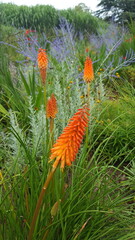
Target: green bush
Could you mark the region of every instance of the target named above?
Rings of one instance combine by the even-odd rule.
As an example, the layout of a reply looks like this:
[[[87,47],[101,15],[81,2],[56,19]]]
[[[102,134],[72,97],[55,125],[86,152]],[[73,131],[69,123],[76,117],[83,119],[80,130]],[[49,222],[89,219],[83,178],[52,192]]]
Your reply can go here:
[[[0,42],[3,42],[11,44],[15,46],[16,46],[16,35],[21,33],[20,32],[20,31],[15,28],[11,26],[6,26],[1,24],[0,27]],[[6,59],[9,63],[9,61],[13,61],[14,62],[16,60],[16,56],[18,56],[18,52],[17,54],[16,49],[8,45],[2,44],[0,44],[0,65],[2,61],[3,63],[3,58],[6,57]]]
[[[131,162],[129,161],[134,158],[135,154],[135,120],[134,122],[135,116],[135,101],[134,97],[133,97],[135,93],[133,89],[134,94],[131,97],[128,93],[127,95],[126,89],[122,88],[123,95],[119,99],[116,91],[116,96],[110,98],[112,99],[108,100],[107,100],[103,102],[98,102],[97,100],[96,107],[96,111],[94,115],[94,120],[93,120],[95,123],[93,139],[98,139],[94,148],[94,149],[99,146],[103,144],[102,155],[107,161],[111,161],[112,158],[115,163],[115,161],[120,163],[125,158],[127,162]],[[106,142],[104,142],[104,139],[106,139]]]

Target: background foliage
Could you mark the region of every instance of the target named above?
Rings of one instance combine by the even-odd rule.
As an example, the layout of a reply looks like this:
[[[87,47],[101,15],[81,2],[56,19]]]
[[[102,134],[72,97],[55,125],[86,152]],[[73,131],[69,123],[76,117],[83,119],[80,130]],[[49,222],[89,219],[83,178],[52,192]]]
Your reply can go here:
[[[12,4],[7,4],[1,3],[0,6],[0,20],[1,24],[10,25],[11,25],[18,28],[34,29],[40,32],[44,32],[48,34],[52,32],[54,27],[58,27],[59,25],[59,18],[62,16],[68,20],[68,21],[74,25],[75,30],[77,33],[82,32],[88,31],[89,33],[92,32],[96,33],[96,30],[98,26],[99,22],[97,18],[93,16],[92,16],[90,12],[85,12],[82,10],[78,11],[77,9],[59,10],[57,10],[53,7],[48,5],[38,5],[31,7],[23,6],[19,6]]]
[[[125,22],[127,23],[128,21],[135,20],[135,1],[133,0],[101,0],[98,5],[99,8],[100,6],[100,10],[97,11],[98,16],[103,16],[106,20],[113,19],[114,21],[121,22]]]

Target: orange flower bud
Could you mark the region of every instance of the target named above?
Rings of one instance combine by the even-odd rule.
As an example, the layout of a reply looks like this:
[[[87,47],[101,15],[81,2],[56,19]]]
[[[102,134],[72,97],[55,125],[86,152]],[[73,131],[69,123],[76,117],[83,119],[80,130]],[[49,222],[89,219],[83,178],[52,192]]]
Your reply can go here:
[[[85,50],[86,53],[88,53],[90,49],[87,47]]]
[[[54,95],[55,94],[52,94],[47,103],[46,113],[47,117],[48,118],[55,118],[58,111],[57,106],[57,101]]]

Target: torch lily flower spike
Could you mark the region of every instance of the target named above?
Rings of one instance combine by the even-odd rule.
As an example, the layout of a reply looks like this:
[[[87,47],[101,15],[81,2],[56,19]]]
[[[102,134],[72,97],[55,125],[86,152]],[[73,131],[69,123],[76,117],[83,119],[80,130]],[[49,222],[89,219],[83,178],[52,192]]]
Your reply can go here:
[[[46,76],[46,70],[48,66],[48,59],[47,55],[45,51],[45,49],[40,48],[38,51],[37,61],[38,63],[38,67],[40,71],[40,74],[42,79],[42,83],[45,84]]]
[[[47,118],[53,118],[54,119],[55,118],[58,111],[57,106],[57,101],[53,93],[49,99],[48,98],[46,112]]]
[[[94,78],[94,74],[92,61],[90,57],[87,57],[85,61],[84,68],[84,73],[83,78],[86,83],[87,83],[91,82]]]
[[[61,165],[61,168],[64,169],[65,165],[66,165],[70,166],[73,160],[74,161],[79,149],[81,143],[83,139],[83,137],[85,133],[86,128],[88,125],[89,118],[88,120],[89,113],[89,109],[85,106],[83,108],[79,109],[78,110],[70,120],[68,125],[64,128],[63,132],[59,137],[56,142],[53,146],[51,150],[50,162],[51,161],[55,159],[55,161],[53,164],[53,168],[56,168],[60,162]]]
[[[39,69],[43,69],[48,67],[48,59],[47,55],[45,51],[47,50],[40,48],[38,51],[38,56],[37,61],[38,59],[38,65]]]

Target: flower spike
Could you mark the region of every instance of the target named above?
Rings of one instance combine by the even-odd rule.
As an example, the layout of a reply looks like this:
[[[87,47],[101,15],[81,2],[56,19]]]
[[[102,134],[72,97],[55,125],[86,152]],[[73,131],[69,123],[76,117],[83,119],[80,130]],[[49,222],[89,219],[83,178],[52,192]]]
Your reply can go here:
[[[45,51],[46,50],[41,48],[38,50],[38,54],[37,59],[38,65],[40,72],[41,77],[42,79],[42,83],[45,84],[46,76],[46,70],[48,66],[48,59],[47,55]]]
[[[53,168],[56,168],[59,163],[61,164],[61,168],[64,169],[65,165],[66,165],[70,166],[73,160],[74,161],[80,147],[81,142],[82,142],[85,131],[88,124],[89,119],[88,118],[89,114],[89,110],[85,105],[83,108],[79,109],[78,110],[70,120],[68,125],[64,128],[63,132],[59,137],[56,142],[53,146],[51,150],[50,162],[51,161],[55,159],[55,161],[53,164]]]
[[[47,118],[55,118],[58,111],[57,106],[57,101],[53,93],[49,99],[48,99],[46,111]]]
[[[92,61],[90,57],[87,57],[85,61],[84,68],[84,73],[83,78],[86,83],[87,83],[91,82],[94,78],[94,74]]]
[[[38,55],[37,59],[38,61],[38,65],[39,69],[43,69],[48,67],[48,59],[47,55],[45,51],[47,50],[40,48],[38,51]]]

